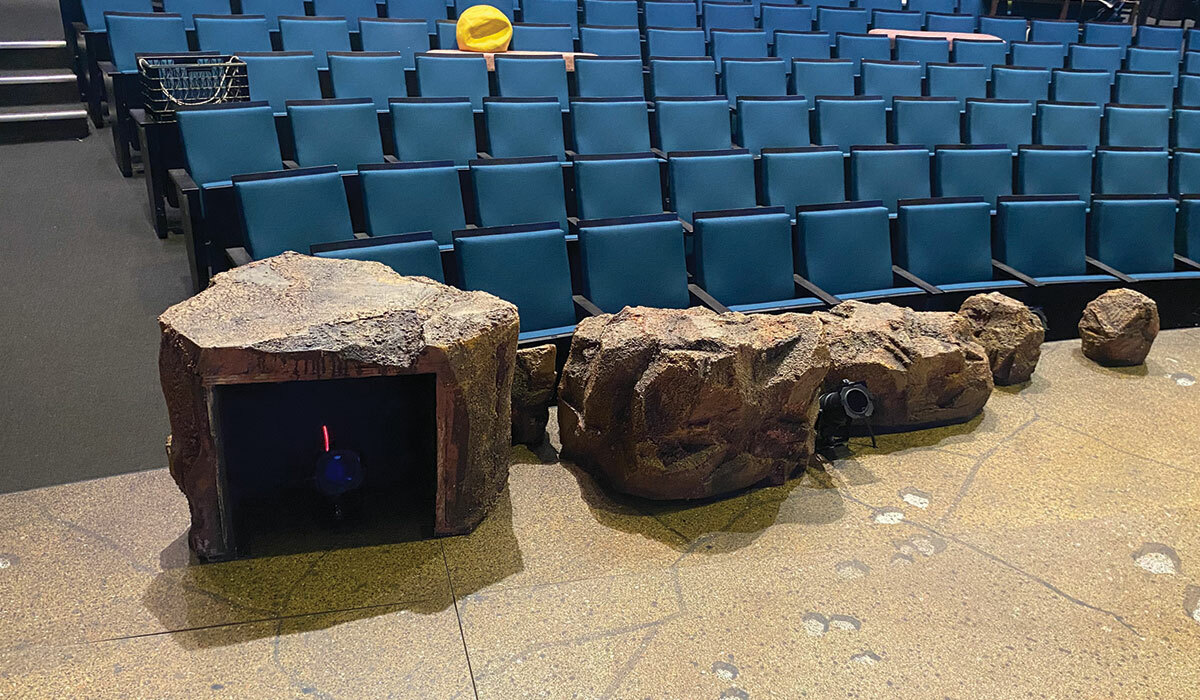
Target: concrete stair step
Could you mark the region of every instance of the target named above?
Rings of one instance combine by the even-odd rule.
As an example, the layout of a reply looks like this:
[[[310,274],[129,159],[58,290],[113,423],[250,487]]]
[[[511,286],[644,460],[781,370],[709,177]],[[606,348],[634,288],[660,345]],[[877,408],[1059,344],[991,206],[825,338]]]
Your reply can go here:
[[[19,69],[0,69],[0,106],[63,104],[78,99],[78,86],[75,74],[71,70],[64,68],[21,68]]]
[[[79,103],[64,103],[60,104],[13,106],[0,106],[0,144],[85,138],[89,132],[88,119],[85,107]]]
[[[71,68],[72,60],[65,41],[57,40],[0,41],[0,70],[30,68]]]

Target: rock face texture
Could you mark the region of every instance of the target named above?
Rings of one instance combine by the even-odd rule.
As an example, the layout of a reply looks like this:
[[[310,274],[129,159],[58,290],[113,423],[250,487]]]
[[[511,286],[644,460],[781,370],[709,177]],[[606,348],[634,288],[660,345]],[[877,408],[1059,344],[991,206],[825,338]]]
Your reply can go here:
[[[422,277],[403,277],[379,263],[317,258],[288,253],[219,274],[207,290],[165,311],[161,317],[160,375],[172,431],[168,446],[171,474],[188,499],[192,520],[188,543],[201,558],[218,559],[233,555],[229,513],[222,510],[218,456],[210,413],[214,387],[225,384],[347,378],[418,373],[436,375],[437,468],[436,531],[444,534],[467,532],[484,517],[506,483],[509,459],[511,386],[518,328],[516,307],[486,293],[461,291]]]
[[[564,455],[620,491],[653,499],[692,499],[717,495],[762,482],[780,483],[812,457],[818,395],[830,363],[821,335],[821,322],[809,314],[764,315],[718,314],[705,309],[669,310],[637,307],[583,320],[577,327],[560,383],[558,417]]]
[[[998,292],[973,295],[965,300],[958,312],[969,321],[973,336],[985,349],[996,385],[1008,385],[1021,383],[1029,380],[1040,357],[1040,347],[1045,337],[1044,326],[1033,312],[1023,303]]]
[[[544,440],[549,411],[558,379],[556,369],[557,347],[552,344],[517,349],[512,389],[512,440],[514,444],[538,445]]]
[[[981,411],[993,389],[992,372],[985,349],[974,339],[969,321],[955,312],[918,312],[888,304],[872,304],[850,301],[814,315],[824,323],[824,335],[833,362],[825,382],[826,390],[834,390],[846,379],[865,382],[875,397],[874,425],[877,430],[896,431],[965,421]]]
[[[1097,363],[1108,366],[1130,366],[1143,364],[1160,329],[1160,321],[1156,303],[1145,295],[1130,289],[1115,289],[1106,292],[1087,304],[1079,324],[1079,330],[1083,354]]]

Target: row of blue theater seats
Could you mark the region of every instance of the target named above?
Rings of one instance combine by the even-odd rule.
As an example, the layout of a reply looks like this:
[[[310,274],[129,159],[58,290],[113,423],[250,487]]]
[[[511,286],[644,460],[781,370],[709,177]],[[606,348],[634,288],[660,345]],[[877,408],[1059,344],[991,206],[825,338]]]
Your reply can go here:
[[[517,304],[522,317],[521,341],[533,342],[570,333],[580,311],[613,312],[630,305],[684,307],[698,299],[715,308],[750,312],[815,307],[855,298],[884,298],[1082,282],[1136,282],[1200,277],[1200,267],[1185,257],[1200,245],[1200,200],[1147,195],[1094,198],[1090,214],[1081,200],[1068,196],[1000,197],[994,224],[986,201],[976,197],[903,200],[894,227],[889,222],[888,209],[878,200],[796,207],[793,217],[783,206],[694,212],[690,228],[670,213],[573,222],[579,251],[572,274],[565,223],[551,219],[533,224],[456,230],[452,235],[451,280],[464,288],[485,290]],[[237,263],[287,250],[382,261],[400,272],[444,279],[445,255],[429,232],[355,238],[341,178],[333,167],[237,176],[232,180],[247,233],[246,250],[229,252]],[[361,172],[366,199],[382,198],[388,211],[400,211],[397,201],[415,197],[408,164],[369,167]],[[535,165],[530,163],[481,164],[472,175],[478,187],[507,169]]]

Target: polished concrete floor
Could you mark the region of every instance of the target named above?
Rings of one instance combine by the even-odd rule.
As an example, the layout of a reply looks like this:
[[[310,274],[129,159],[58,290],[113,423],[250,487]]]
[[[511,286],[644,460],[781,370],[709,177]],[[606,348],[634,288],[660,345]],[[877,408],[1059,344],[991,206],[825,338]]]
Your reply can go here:
[[[188,561],[186,504],[162,469],[0,496],[0,697],[461,698],[1196,698],[1200,681],[1200,385],[1200,330],[1164,331],[1144,368],[1102,369],[1081,357],[1077,341],[1050,344],[1030,385],[996,391],[982,416],[963,426],[883,437],[877,450],[857,443],[854,457],[802,475],[786,484],[708,503],[665,505],[612,497],[546,447],[536,453],[515,447],[509,487],[496,511],[471,536],[199,566]]]

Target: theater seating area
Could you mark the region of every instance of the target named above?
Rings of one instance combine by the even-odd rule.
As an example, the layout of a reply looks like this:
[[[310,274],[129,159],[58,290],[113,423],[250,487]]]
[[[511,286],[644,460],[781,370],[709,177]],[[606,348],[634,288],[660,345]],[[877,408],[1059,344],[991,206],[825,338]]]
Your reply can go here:
[[[1034,304],[1050,304],[1069,287],[1193,285],[1200,277],[1200,225],[1191,211],[1200,188],[1200,73],[1195,30],[975,16],[952,3],[864,3],[859,7],[645,0],[532,0],[502,9],[516,20],[512,50],[597,53],[568,62],[554,55],[497,56],[493,71],[483,57],[431,52],[453,44],[453,17],[472,3],[415,2],[254,5],[246,0],[240,16],[167,5],[165,13],[92,12],[89,32],[106,27],[116,72],[136,70],[135,53],[213,49],[237,54],[247,63],[251,102],[181,109],[177,121],[184,156],[170,177],[181,208],[196,290],[227,266],[289,250],[380,260],[405,273],[427,274],[467,288],[487,289],[519,304],[526,342],[567,336],[579,314],[618,310],[622,305],[681,306],[696,304],[747,311],[821,307],[856,298],[887,298],[923,308],[948,308],[969,291],[1001,288]],[[982,33],[978,41],[868,34],[873,28]],[[119,152],[121,110],[110,108]]]

